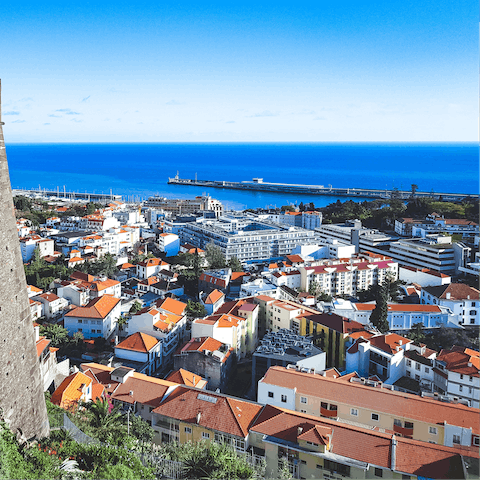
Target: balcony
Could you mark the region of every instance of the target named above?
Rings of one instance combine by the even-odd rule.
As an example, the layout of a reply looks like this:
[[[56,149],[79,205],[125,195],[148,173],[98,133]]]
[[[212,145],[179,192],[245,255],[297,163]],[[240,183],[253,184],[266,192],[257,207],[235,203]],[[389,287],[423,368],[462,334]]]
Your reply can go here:
[[[339,415],[338,414],[337,410],[331,410],[321,407],[320,410],[320,415],[324,417],[331,418],[335,418]]]
[[[387,367],[389,362],[388,360],[390,360],[387,358],[372,352],[370,354],[370,361],[380,365],[384,367]]]
[[[395,432],[402,435],[403,436],[411,437],[413,434],[413,427],[411,428],[407,428],[399,426],[394,424],[393,428],[394,432]]]

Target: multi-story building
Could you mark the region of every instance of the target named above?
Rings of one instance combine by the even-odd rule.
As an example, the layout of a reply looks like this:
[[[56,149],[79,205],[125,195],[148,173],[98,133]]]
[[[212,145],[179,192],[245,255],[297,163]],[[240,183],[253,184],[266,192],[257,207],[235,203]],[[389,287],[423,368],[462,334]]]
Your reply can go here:
[[[310,267],[300,267],[299,269],[301,276],[301,289],[308,291],[313,282],[318,290],[333,296],[346,295],[351,295],[356,296],[358,291],[367,290],[370,285],[375,284],[381,284],[388,278],[395,280],[398,278],[398,263],[387,257],[376,257],[358,256],[347,261],[338,259],[331,260],[323,262],[323,264]]]
[[[224,391],[226,387],[234,358],[234,349],[228,345],[210,337],[202,337],[200,338],[193,338],[189,341],[176,352],[174,356],[174,370],[184,369],[200,377],[205,378],[208,382],[207,388],[210,390],[217,390]]]
[[[457,445],[463,447],[475,447],[480,440],[479,410],[456,403],[450,403],[397,391],[377,381],[369,381],[354,374],[342,376],[301,371],[297,368],[271,367],[258,384],[258,402],[336,420],[339,425],[347,423],[370,429],[394,432],[396,436],[453,447]]]
[[[314,345],[312,337],[306,337],[295,334],[289,330],[284,329],[274,332],[270,332],[265,335],[260,342],[252,357],[252,385],[257,385],[258,381],[262,378],[271,366],[286,366],[292,364],[307,369],[313,369],[319,372],[325,370],[326,362],[326,354],[319,348]]]
[[[70,336],[77,332],[83,333],[84,338],[88,339],[100,337],[107,339],[115,332],[117,321],[121,313],[120,299],[109,295],[105,295],[91,299],[87,305],[74,308],[64,315],[64,325]]]
[[[32,300],[40,302],[42,305],[42,316],[44,316],[48,319],[58,318],[68,307],[68,302],[66,299],[59,297],[55,294],[50,292],[46,292],[32,297]]]
[[[162,442],[175,441],[182,444],[190,441],[194,442],[204,440],[214,442],[223,442],[232,445],[237,452],[245,453],[249,446],[249,429],[262,408],[261,404],[216,393],[208,392],[184,386],[177,386],[170,395],[166,396],[158,407],[153,410],[152,426],[156,433],[154,441]]]
[[[451,283],[451,276],[437,271],[426,268],[422,268],[422,269],[409,266],[402,266],[399,267],[399,279],[408,283],[408,284],[415,283],[423,287],[431,286],[446,285]]]
[[[439,374],[447,375],[446,382],[447,382],[446,393],[450,396],[467,400],[472,407],[480,408],[480,352],[463,347],[455,346],[450,349],[442,350],[436,359],[436,366]]]
[[[52,256],[54,255],[54,241],[50,239],[40,237],[39,235],[31,235],[26,237],[20,238],[20,246],[22,257],[23,263],[29,262],[33,258],[35,250],[38,249],[39,254],[41,257]]]
[[[319,236],[317,232],[296,227],[285,226],[265,221],[260,221],[256,216],[240,214],[228,214],[216,220],[203,219],[196,222],[185,223],[180,234],[181,240],[201,248],[205,249],[207,244],[213,243],[219,247],[228,261],[235,256],[242,262],[265,260],[275,258],[280,259],[291,253],[293,249],[299,245],[319,243]]]
[[[141,332],[138,332],[131,335],[116,345],[114,349],[115,352],[114,363],[120,362],[121,365],[133,368],[140,373],[151,375],[161,366],[162,360],[162,342],[156,338]]]
[[[137,273],[137,277],[141,279],[145,279],[154,275],[158,273],[162,270],[169,270],[171,265],[161,259],[155,258],[148,258],[141,262],[136,265]]]
[[[426,287],[422,289],[420,300],[422,304],[436,305],[450,309],[459,319],[458,323],[465,326],[480,325],[480,315],[479,290],[465,284],[454,283],[447,285],[436,286],[430,287]]]
[[[426,268],[447,274],[453,274],[455,271],[455,259],[454,250],[451,241],[451,237],[436,236],[436,237],[419,238],[400,240],[396,242],[392,242],[390,246],[389,255],[401,264],[421,269]]]
[[[178,235],[170,233],[162,233],[159,234],[157,243],[159,248],[161,252],[165,252],[167,257],[176,255],[179,253],[180,243]]]
[[[400,304],[389,303],[387,320],[389,323],[389,331],[399,331],[410,330],[415,323],[422,323],[426,329],[437,328],[443,325],[449,327],[458,327],[459,317],[456,315],[447,307],[436,305]],[[354,303],[341,299],[337,299],[332,305],[332,312],[363,324],[368,324],[370,321],[370,316],[375,307],[375,303]]]
[[[463,236],[473,236],[479,232],[479,226],[475,222],[464,219],[446,219],[442,217],[429,215],[424,219],[415,219],[406,217],[395,220],[395,232],[403,236],[424,237],[429,234],[447,233],[451,235],[454,234],[460,234]]]
[[[222,216],[224,209],[222,203],[217,200],[212,198],[209,196],[198,196],[193,199],[170,199],[158,196],[154,196],[149,198],[144,204],[144,206],[169,212],[174,215],[181,215],[190,214],[207,211],[212,211],[216,217]]]

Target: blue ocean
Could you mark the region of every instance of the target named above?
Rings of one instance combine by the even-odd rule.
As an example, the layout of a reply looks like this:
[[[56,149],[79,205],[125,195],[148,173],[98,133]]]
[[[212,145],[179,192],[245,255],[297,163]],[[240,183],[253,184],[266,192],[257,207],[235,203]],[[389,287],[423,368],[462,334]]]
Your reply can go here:
[[[317,206],[324,206],[338,199],[334,197],[267,193],[168,185],[167,180],[178,172],[180,177],[219,180],[244,181],[261,176],[264,181],[358,188],[396,188],[410,190],[412,184],[417,184],[420,191],[448,192],[479,194],[478,160],[480,147],[474,143],[349,143],[345,144],[327,143],[213,143],[194,144],[190,143],[128,144],[58,144],[6,144],[12,188],[20,188],[65,189],[71,191],[121,194],[130,199],[144,198],[156,194],[171,198],[186,198],[207,193],[225,203],[228,207],[237,209],[312,202]]]

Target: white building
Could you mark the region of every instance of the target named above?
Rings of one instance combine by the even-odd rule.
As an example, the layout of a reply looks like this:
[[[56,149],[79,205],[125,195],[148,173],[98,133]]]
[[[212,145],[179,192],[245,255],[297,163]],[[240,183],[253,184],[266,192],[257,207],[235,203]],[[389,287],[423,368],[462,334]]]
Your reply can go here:
[[[137,273],[137,277],[141,279],[145,279],[152,276],[158,274],[162,269],[169,270],[171,265],[157,258],[149,258],[139,263],[136,265]]]
[[[479,290],[465,284],[453,283],[453,284],[430,287],[423,288],[421,294],[421,303],[423,304],[444,306],[450,309],[453,313],[459,317],[459,324],[467,326],[475,325],[476,326],[480,325],[479,314],[480,309],[479,298]]]
[[[41,303],[43,307],[42,310],[42,316],[44,316],[48,319],[52,319],[59,316],[67,309],[69,304],[67,300],[59,297],[55,294],[50,292],[46,292],[39,295],[33,296],[32,299]]]
[[[451,283],[451,276],[437,271],[426,268],[421,268],[423,269],[407,266],[400,265],[399,268],[399,279],[410,284],[414,283],[422,287],[443,285],[447,285]]]
[[[152,375],[162,364],[162,342],[156,338],[141,332],[138,332],[131,335],[115,346],[115,361],[120,360],[123,365],[135,368],[136,372]]]
[[[388,304],[388,313],[389,331],[397,331],[410,330],[415,323],[422,323],[425,328],[438,328],[442,325],[449,327],[458,327],[459,317],[456,315],[447,307],[436,305],[400,304],[394,304]],[[363,324],[369,324],[371,314],[375,307],[375,303],[354,303],[341,299],[337,299],[333,304],[332,311],[338,315],[345,317]]]
[[[470,406],[476,408],[480,408],[480,352],[462,347],[455,346],[450,349],[441,351],[437,358],[436,367],[439,368],[448,375],[447,380],[447,395],[463,399],[468,401]]]
[[[297,254],[306,259],[310,259],[314,260],[330,258],[351,258],[355,253],[355,246],[341,243],[337,240],[330,239],[317,245],[301,245],[295,248],[292,252],[292,254]]]
[[[165,252],[167,257],[172,256],[178,255],[180,246],[179,236],[174,234],[168,233],[161,233],[158,237],[158,247],[161,252]]]
[[[29,262],[33,257],[35,249],[38,248],[39,253],[41,257],[50,256],[54,256],[54,241],[50,239],[43,238],[38,235],[31,235],[31,236],[20,238],[20,245],[23,263]]]
[[[93,299],[85,306],[75,308],[68,312],[64,317],[64,325],[70,336],[77,332],[82,333],[85,339],[101,337],[108,339],[115,331],[117,321],[121,314],[120,299],[114,297],[110,295],[104,295]]]

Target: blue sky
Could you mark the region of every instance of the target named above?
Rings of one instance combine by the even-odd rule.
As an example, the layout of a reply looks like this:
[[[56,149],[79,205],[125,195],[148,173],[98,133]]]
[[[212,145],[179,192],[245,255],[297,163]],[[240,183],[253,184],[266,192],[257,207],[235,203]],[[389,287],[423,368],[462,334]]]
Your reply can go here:
[[[0,57],[4,130],[8,142],[110,142],[337,141],[476,141],[478,125],[478,10],[472,0],[444,1],[415,0],[282,2],[197,2],[126,1],[77,2],[53,1],[33,2],[20,0],[0,6],[2,49]]]

